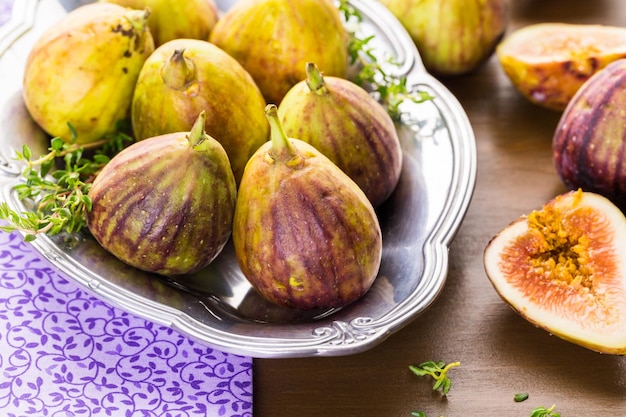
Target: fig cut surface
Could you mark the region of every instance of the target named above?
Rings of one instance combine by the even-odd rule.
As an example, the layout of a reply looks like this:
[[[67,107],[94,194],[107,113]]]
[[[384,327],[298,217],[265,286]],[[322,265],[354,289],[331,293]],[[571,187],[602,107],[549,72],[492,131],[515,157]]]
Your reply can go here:
[[[626,219],[620,210],[606,198],[597,194],[578,190],[557,196],[541,208],[521,217],[506,227],[489,242],[484,253],[484,264],[487,275],[500,297],[529,322],[563,339],[597,352],[621,355],[626,353]]]
[[[614,61],[626,57],[626,28],[603,25],[559,23],[538,23],[523,27],[511,33],[497,46],[497,56],[505,73],[520,93],[533,103],[553,110],[562,111],[584,82],[594,74]]]

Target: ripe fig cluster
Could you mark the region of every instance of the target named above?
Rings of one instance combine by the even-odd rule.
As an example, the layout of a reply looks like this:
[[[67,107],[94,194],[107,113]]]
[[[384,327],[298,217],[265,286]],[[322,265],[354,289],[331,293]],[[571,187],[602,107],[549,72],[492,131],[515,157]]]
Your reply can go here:
[[[218,19],[212,1],[175,2],[164,0],[112,0],[79,7],[43,34],[30,54],[24,76],[24,100],[34,120],[51,136],[90,144],[116,132],[117,122],[129,120],[135,142],[116,155],[96,177],[89,192],[93,207],[87,215],[88,230],[101,246],[123,262],[142,270],[170,277],[184,284],[186,275],[202,269],[215,260],[231,237],[242,273],[261,294],[273,302],[291,308],[314,309],[346,306],[364,295],[376,279],[382,257],[382,236],[376,210],[393,192],[402,172],[402,151],[395,127],[385,108],[361,87],[346,79],[348,71],[348,35],[332,0],[256,0],[239,2]]]

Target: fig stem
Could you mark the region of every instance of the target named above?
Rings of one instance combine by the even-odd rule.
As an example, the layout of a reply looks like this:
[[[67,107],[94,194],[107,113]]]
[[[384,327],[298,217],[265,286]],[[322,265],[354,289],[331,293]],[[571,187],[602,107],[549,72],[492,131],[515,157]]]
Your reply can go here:
[[[192,147],[195,147],[204,141],[205,137],[206,137],[205,132],[205,128],[206,114],[204,110],[202,110],[193,125],[187,137],[189,142]]]
[[[151,13],[150,9],[148,8],[142,10],[131,10],[127,12],[124,16],[131,26],[133,31],[139,34],[145,31],[147,27],[148,23],[148,19]]]
[[[265,109],[265,113],[270,126],[270,134],[272,146],[271,145],[270,155],[273,160],[277,162],[282,162],[289,165],[295,164],[296,165],[301,162],[301,157],[300,155],[289,140],[285,132],[278,116],[278,107],[274,104],[268,104]]]
[[[310,62],[306,64],[306,70],[307,78],[306,82],[310,90],[315,93],[319,95],[323,95],[327,93],[327,89],[324,80],[323,74],[314,63]]]
[[[185,49],[176,49],[165,63],[161,69],[161,76],[165,85],[175,90],[181,90],[195,80],[195,66],[192,60],[184,56]]]

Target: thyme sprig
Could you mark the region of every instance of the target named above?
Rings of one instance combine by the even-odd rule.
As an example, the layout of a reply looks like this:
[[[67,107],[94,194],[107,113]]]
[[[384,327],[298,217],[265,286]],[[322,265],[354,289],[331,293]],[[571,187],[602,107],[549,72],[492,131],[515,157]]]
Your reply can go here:
[[[446,395],[449,391],[452,385],[452,381],[448,375],[449,370],[455,367],[460,366],[460,362],[452,362],[448,364],[441,360],[436,362],[431,360],[422,363],[416,366],[414,365],[409,366],[409,369],[415,374],[419,376],[426,376],[430,375],[435,381],[433,385],[433,390],[441,390],[442,394]]]
[[[561,417],[560,413],[558,413],[554,411],[556,406],[552,405],[550,408],[540,407],[535,408],[532,412],[530,416],[531,417]]]
[[[77,232],[86,226],[86,215],[91,209],[92,202],[88,195],[92,182],[104,166],[109,162],[111,157],[123,149],[133,138],[123,133],[118,133],[88,144],[77,144],[75,130],[69,126],[72,133],[72,142],[65,142],[59,137],[52,138],[47,153],[33,160],[32,150],[24,144],[22,150],[15,152],[15,160],[23,162],[25,166],[22,172],[23,181],[13,187],[18,199],[32,204],[32,209],[19,212],[10,208],[7,202],[0,202],[0,219],[6,221],[0,226],[0,230],[8,232],[19,231],[25,234],[25,241],[31,241],[41,234],[54,235],[65,231],[69,233]],[[54,169],[59,158],[63,163],[63,168]],[[92,157],[85,157],[84,152],[94,149]]]
[[[363,19],[363,15],[346,0],[339,0],[338,6],[349,36],[348,50],[350,65],[356,65],[360,68],[358,72],[353,78],[353,82],[376,93],[377,97],[387,109],[390,116],[393,120],[400,120],[402,113],[400,107],[403,102],[408,101],[419,103],[434,99],[427,91],[413,91],[408,89],[406,76],[393,76],[386,71],[381,63],[371,42],[375,39],[375,34],[363,38],[358,36],[358,28]],[[400,66],[390,58],[385,62],[390,65]]]

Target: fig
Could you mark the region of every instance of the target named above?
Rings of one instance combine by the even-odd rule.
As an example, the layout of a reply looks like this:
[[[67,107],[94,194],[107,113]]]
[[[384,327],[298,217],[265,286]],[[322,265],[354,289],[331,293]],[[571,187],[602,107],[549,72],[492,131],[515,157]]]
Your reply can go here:
[[[578,190],[562,194],[545,204],[542,208],[518,219],[506,227],[489,242],[484,253],[484,263],[487,275],[500,297],[529,322],[565,340],[598,352],[621,355],[626,354],[626,227],[624,215],[611,201],[598,194]]]
[[[220,143],[204,132],[205,114],[201,112],[190,132],[177,132],[158,136],[134,143],[112,158],[95,179],[88,194],[92,201],[92,208],[86,217],[89,231],[102,247],[122,261],[141,270],[167,276],[174,276],[195,272],[209,264],[219,255],[230,236],[236,196],[235,180],[225,151]]]
[[[146,59],[154,51],[154,43],[147,26],[148,11],[129,9],[109,3],[94,3],[76,8],[42,34],[29,53],[25,67],[23,81],[23,94],[26,107],[37,124],[50,135],[60,137],[67,142],[90,143],[118,130],[118,123],[129,118],[133,91],[140,71]]]
[[[306,78],[305,66],[308,61],[314,62],[329,75],[345,78],[347,74],[348,62],[347,50],[348,38],[338,10],[331,0],[240,0],[223,15],[212,30],[209,40],[239,61],[253,77],[268,103],[279,104],[282,98],[291,87]]]
[[[271,140],[260,147],[247,164],[240,186],[235,211],[232,234],[236,258],[244,275],[260,295],[273,303],[290,308],[305,310],[336,308],[350,304],[364,295],[374,282],[380,266],[382,251],[381,229],[373,207],[361,189],[338,167],[311,145],[298,139],[287,137],[279,121],[276,104],[269,104],[265,110],[271,126]]]
[[[496,46],[505,33],[508,22],[508,0],[380,0],[400,22],[410,35],[417,47],[425,67],[432,73],[442,76],[456,76],[471,72],[485,62],[494,52]]]
[[[585,191],[589,191],[604,195],[623,210],[626,210],[626,130],[623,110],[626,106],[626,58],[613,62],[592,76],[576,93],[562,114],[554,133],[552,147],[554,164],[557,172],[565,185],[571,190],[581,188]]]
[[[206,113],[206,132],[221,143],[228,155],[237,182],[239,181],[247,161],[257,148],[267,141],[269,133],[269,125],[264,115],[265,101],[258,87],[248,72],[234,59],[221,49],[207,41],[188,39],[178,39],[163,44],[147,59],[139,75],[132,102],[132,129],[137,140],[178,131],[188,131],[201,111]]]
[[[103,0],[122,6],[142,10],[149,9],[151,13],[148,22],[149,28],[157,47],[171,40],[185,38],[207,40],[211,31],[218,19],[218,10],[214,0],[187,0],[183,1],[175,0]]]
[[[395,188],[399,180],[402,167],[402,151],[394,123],[384,107],[371,96],[361,87],[346,79],[328,76],[324,77],[314,63],[308,63],[306,67],[307,79],[297,84],[288,91],[278,108],[279,119],[287,136],[297,138],[311,144],[340,168],[362,189],[374,207],[378,207],[388,198]]]
[[[597,25],[557,23],[537,23],[518,29],[505,38],[497,47],[497,57],[504,72],[518,91],[531,102],[542,107],[562,112],[578,89],[595,73],[617,59],[626,57],[626,28]]]

